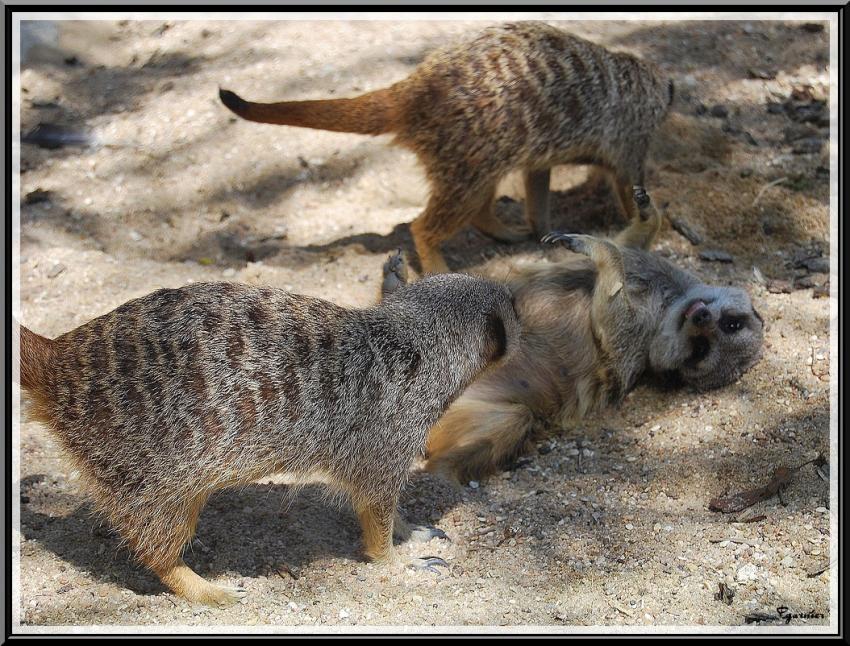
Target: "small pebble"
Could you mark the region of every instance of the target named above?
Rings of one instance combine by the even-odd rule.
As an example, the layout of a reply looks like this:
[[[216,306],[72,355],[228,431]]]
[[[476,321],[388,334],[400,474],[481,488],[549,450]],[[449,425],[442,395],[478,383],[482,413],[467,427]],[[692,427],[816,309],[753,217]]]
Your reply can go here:
[[[47,272],[47,276],[49,279],[53,279],[66,270],[66,266],[61,263],[57,263]]]
[[[736,575],[736,582],[742,583],[756,579],[758,574],[758,568],[754,564],[748,563],[738,569]]]

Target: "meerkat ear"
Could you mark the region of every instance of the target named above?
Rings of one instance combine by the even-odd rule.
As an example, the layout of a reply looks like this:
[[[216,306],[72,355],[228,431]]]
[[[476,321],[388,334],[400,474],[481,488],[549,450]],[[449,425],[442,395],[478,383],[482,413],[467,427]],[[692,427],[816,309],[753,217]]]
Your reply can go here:
[[[501,317],[497,313],[492,313],[488,315],[487,324],[488,345],[493,349],[490,355],[491,360],[496,360],[504,356],[507,350],[507,335],[504,323]]]

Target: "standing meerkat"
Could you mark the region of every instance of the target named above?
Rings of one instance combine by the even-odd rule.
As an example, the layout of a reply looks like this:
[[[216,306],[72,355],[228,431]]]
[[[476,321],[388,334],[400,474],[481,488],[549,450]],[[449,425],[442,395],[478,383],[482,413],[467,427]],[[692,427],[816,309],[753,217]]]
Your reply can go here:
[[[470,42],[430,54],[407,78],[388,87],[353,98],[272,103],[250,103],[229,90],[220,90],[221,101],[234,113],[250,121],[374,135],[392,133],[395,143],[416,152],[432,188],[425,211],[411,225],[411,231],[424,273],[448,271],[438,246],[468,224],[499,240],[511,242],[526,238],[530,229],[541,235],[551,230],[549,203],[550,167],[572,163],[596,165],[608,177],[621,212],[630,219],[636,215],[631,198],[631,185],[644,183],[645,160],[650,140],[667,112],[673,97],[673,84],[652,65],[626,53],[616,53],[541,22],[519,22],[486,29]],[[528,227],[513,229],[500,222],[494,215],[493,203],[498,182],[513,169],[523,170],[526,196],[525,213]]]
[[[356,311],[273,288],[224,283],[208,283],[155,291],[52,340],[20,327],[20,385],[32,396],[34,413],[55,434],[90,488],[95,504],[140,560],[176,593],[194,602],[229,604],[245,591],[219,587],[201,578],[182,561],[182,550],[193,535],[202,507],[213,492],[280,472],[300,481],[319,480],[350,496],[362,528],[366,555],[377,562],[400,563],[391,536],[408,530],[394,520],[399,494],[414,458],[423,452],[427,431],[476,375],[507,352],[519,336],[518,322],[507,287],[463,275],[442,275],[396,290],[378,306]],[[426,569],[446,563],[434,558],[413,562]]]
[[[672,377],[701,391],[733,383],[762,356],[763,322],[744,290],[736,288],[710,286],[647,250],[661,225],[661,217],[642,188],[635,188],[635,203],[640,216],[611,242],[584,235],[550,234],[543,241],[563,244],[570,252],[556,262],[539,262],[513,268],[508,282],[522,326],[522,335],[512,356],[496,369],[481,376],[453,403],[427,436],[426,469],[463,482],[489,475],[507,466],[554,429],[570,427],[588,413],[619,404],[644,374]],[[404,280],[404,273],[394,266],[393,277],[383,281],[390,289]]]

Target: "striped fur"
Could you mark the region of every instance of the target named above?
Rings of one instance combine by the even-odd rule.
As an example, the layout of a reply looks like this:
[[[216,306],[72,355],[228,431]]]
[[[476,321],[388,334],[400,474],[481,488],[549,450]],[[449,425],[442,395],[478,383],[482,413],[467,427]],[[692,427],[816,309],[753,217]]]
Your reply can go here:
[[[666,114],[672,98],[672,83],[651,65],[628,54],[614,52],[541,22],[520,22],[486,29],[472,41],[431,54],[409,77],[385,89],[355,98],[263,104],[249,102],[224,89],[220,94],[225,105],[248,120],[368,134],[394,133],[396,143],[415,151],[424,167],[432,189],[426,209],[410,226],[424,272],[439,272],[447,269],[438,246],[469,223],[497,239],[511,241],[526,237],[528,229],[512,230],[493,217],[493,202],[498,181],[515,168],[524,170],[526,183],[526,217],[530,228],[541,234],[551,230],[548,208],[549,169],[557,164],[576,163],[597,165],[609,176],[620,208],[629,219],[636,215],[631,198],[631,186],[644,183],[644,162],[650,139]]]

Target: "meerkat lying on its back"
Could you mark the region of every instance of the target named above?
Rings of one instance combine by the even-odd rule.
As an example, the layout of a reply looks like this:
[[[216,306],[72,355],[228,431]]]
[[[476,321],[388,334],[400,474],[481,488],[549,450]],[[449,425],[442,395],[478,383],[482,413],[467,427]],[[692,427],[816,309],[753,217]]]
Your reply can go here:
[[[163,289],[131,302],[51,341],[21,327],[21,386],[33,396],[36,416],[55,433],[90,487],[96,504],[143,563],[157,573],[165,585],[191,601],[227,604],[243,591],[217,587],[198,576],[181,559],[182,548],[193,535],[201,509],[212,492],[280,472],[301,481],[317,478],[350,496],[362,526],[367,557],[390,564],[399,561],[392,543],[393,529],[405,532],[394,519],[398,496],[414,458],[424,450],[427,431],[474,377],[515,345],[520,329],[507,287],[465,275],[441,275],[398,289],[378,306],[356,311],[277,289],[226,283],[197,284],[177,289]],[[420,568],[445,562],[426,559]]]
[[[612,242],[583,235],[549,234],[544,241],[562,243],[572,252],[561,260],[514,267],[509,282],[523,331],[514,354],[499,367],[481,376],[453,403],[428,435],[426,468],[462,481],[485,476],[507,466],[553,429],[567,427],[590,412],[619,403],[645,373],[674,376],[697,389],[716,388],[735,381],[762,356],[763,322],[743,289],[709,286],[663,259],[646,251],[658,231],[661,218],[642,189],[635,189],[635,201],[641,215]],[[385,279],[385,285],[393,286],[395,281]]]
[[[236,114],[250,121],[375,135],[392,132],[395,142],[417,153],[431,185],[431,195],[424,212],[411,224],[411,231],[424,273],[448,271],[438,246],[469,223],[498,240],[515,241],[527,237],[528,229],[513,230],[500,222],[493,214],[493,201],[498,182],[511,170],[523,169],[526,191],[526,221],[540,235],[550,231],[549,208],[550,167],[560,164],[573,163],[598,165],[609,176],[620,209],[630,218],[636,215],[631,199],[630,186],[644,183],[644,164],[650,140],[664,118],[673,99],[673,84],[653,66],[626,53],[616,53],[541,22],[521,22],[487,29],[470,42],[430,54],[409,77],[389,87],[353,98],[264,104],[248,102],[228,90],[220,90],[221,101]]]

